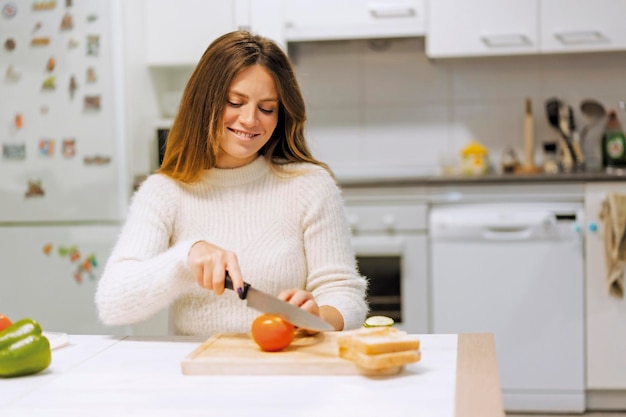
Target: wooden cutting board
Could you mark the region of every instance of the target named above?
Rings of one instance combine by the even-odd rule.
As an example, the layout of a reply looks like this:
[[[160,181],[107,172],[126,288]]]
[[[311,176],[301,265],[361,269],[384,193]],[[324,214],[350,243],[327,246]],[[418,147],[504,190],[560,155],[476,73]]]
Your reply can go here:
[[[336,340],[338,332],[317,333],[313,336],[297,336],[291,344],[283,350],[278,352],[262,352],[248,334],[217,334],[207,340],[182,360],[182,373],[188,375],[385,375],[396,374],[401,371],[402,367],[389,368],[381,371],[362,369],[349,360],[339,357],[338,353],[339,349]]]

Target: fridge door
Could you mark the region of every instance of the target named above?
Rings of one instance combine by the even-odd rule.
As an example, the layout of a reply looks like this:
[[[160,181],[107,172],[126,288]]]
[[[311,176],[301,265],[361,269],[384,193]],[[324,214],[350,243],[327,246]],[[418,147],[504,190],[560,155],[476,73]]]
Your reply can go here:
[[[0,227],[0,264],[2,268],[0,280],[0,312],[14,320],[27,317],[37,320],[45,331],[62,332],[76,334],[132,334],[134,329],[123,327],[108,327],[99,323],[94,299],[97,283],[120,229],[118,225],[100,225],[72,226],[42,226]]]
[[[123,124],[123,46],[119,29],[113,30],[113,22],[119,19],[119,1],[97,0],[73,3],[71,7],[64,7],[64,2],[34,2],[30,0],[15,0],[6,6],[15,12],[1,18],[0,39],[12,46],[0,50],[0,95],[2,102],[0,109],[0,222],[59,221],[118,221],[124,217],[129,190]]]

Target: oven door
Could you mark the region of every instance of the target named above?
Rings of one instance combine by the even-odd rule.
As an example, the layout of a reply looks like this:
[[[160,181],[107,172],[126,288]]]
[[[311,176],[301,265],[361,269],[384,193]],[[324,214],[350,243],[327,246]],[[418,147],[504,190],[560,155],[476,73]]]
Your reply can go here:
[[[428,300],[427,237],[422,234],[405,232],[400,234],[378,234],[353,236],[352,240],[361,274],[367,277],[369,282],[368,299],[370,306],[370,315],[384,315],[392,317],[398,323],[394,326],[410,333],[430,333],[429,307]]]

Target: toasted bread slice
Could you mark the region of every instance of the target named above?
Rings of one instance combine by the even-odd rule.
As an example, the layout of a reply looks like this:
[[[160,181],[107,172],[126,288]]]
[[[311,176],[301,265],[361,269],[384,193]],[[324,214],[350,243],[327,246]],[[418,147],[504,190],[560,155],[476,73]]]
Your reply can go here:
[[[412,350],[399,352],[385,353],[370,355],[348,348],[340,347],[339,352],[340,357],[342,357],[351,361],[363,368],[374,370],[379,370],[401,366],[419,361],[421,357],[421,353],[416,350]]]
[[[339,347],[353,350],[368,355],[374,355],[388,353],[407,351],[419,350],[420,346],[419,338],[415,335],[409,335],[405,332],[391,327],[375,327],[373,328],[362,328],[355,330],[344,332],[338,336],[337,340]]]

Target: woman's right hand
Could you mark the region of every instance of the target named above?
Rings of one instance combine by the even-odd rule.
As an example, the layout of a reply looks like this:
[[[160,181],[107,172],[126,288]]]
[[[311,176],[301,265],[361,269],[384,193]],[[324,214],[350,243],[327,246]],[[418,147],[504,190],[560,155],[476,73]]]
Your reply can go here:
[[[239,288],[243,289],[243,280],[242,276],[235,253],[221,248],[205,241],[198,241],[192,245],[188,255],[188,262],[195,280],[200,287],[212,290],[215,294],[220,295],[224,292],[224,283],[227,270],[233,282],[233,287],[236,292]]]

